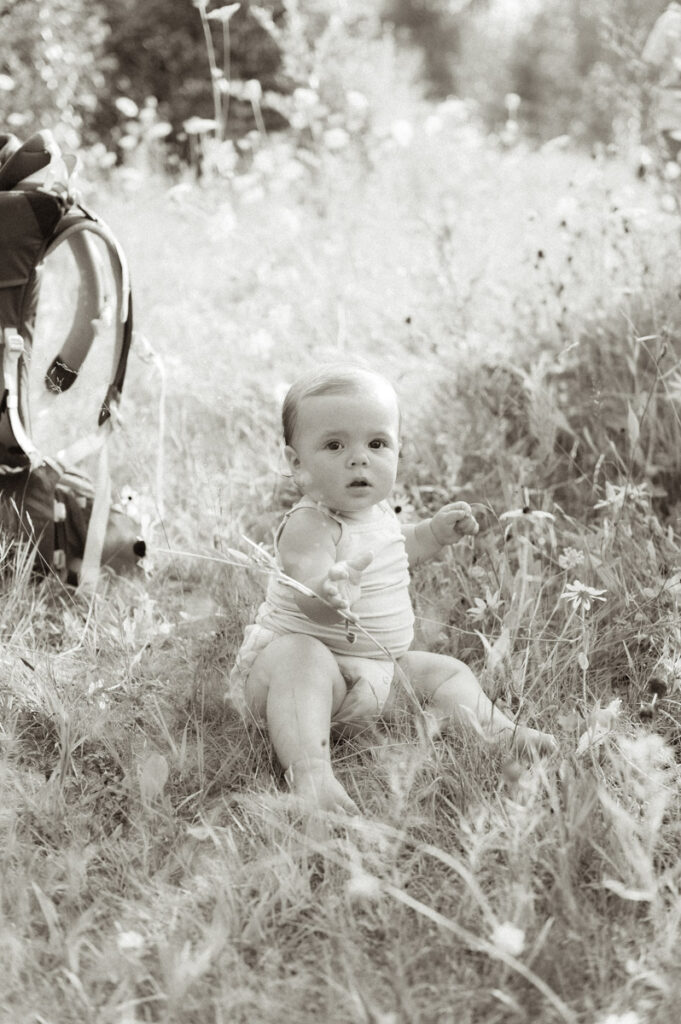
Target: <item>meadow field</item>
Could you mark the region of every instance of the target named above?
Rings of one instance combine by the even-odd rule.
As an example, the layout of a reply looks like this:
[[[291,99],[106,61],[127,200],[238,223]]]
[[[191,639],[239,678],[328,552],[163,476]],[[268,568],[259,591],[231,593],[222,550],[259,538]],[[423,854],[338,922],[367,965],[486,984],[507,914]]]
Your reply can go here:
[[[581,152],[564,139],[542,147],[487,138],[462,104],[451,101],[388,120],[367,151],[352,140],[306,158],[275,137],[257,147],[249,166],[232,178],[166,180],[145,165],[93,180],[85,197],[114,229],[130,258],[138,332],[130,359],[120,429],[111,447],[115,483],[140,517],[150,553],[134,577],[108,576],[92,600],[31,579],[23,553],[6,548],[2,575],[0,1021],[4,1024],[255,1024],[263,1022],[394,1024],[673,1024],[681,997],[681,825],[679,791],[681,640],[681,314],[679,256],[681,222],[655,180],[638,177],[635,156]],[[300,371],[326,359],[361,357],[393,379],[404,408],[404,446],[396,507],[410,520],[458,498],[474,505],[481,533],[415,573],[417,644],[460,657],[478,672],[487,691],[519,721],[554,730],[560,753],[537,764],[518,761],[470,730],[433,742],[417,717],[335,746],[333,763],[362,814],[312,831],[289,795],[265,738],[245,729],[226,686],[233,657],[267,582],[251,557],[249,540],[271,551],[272,531],[293,496],[280,452],[279,405],[287,386]],[[58,445],[82,424],[69,412],[35,421],[43,446]]]

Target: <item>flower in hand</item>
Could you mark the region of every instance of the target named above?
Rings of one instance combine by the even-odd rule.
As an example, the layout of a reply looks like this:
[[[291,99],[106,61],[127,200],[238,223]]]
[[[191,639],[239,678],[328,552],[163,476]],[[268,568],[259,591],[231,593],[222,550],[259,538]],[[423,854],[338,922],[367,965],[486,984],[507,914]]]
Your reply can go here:
[[[362,573],[373,560],[373,555],[369,552],[355,558],[335,563],[328,571],[326,578],[322,583],[320,592],[323,599],[335,608],[345,613],[349,613],[353,604],[357,601],[360,595],[360,582]]]
[[[473,536],[478,532],[479,526],[468,503],[460,501],[444,505],[430,520],[431,529],[436,540],[441,545],[456,543],[464,536]]]

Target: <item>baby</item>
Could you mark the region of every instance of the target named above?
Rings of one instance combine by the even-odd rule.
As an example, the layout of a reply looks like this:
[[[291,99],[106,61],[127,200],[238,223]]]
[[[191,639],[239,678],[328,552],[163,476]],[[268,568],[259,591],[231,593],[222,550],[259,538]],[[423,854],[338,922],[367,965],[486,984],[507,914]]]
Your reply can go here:
[[[479,529],[468,504],[460,502],[445,505],[431,518],[412,525],[401,525],[388,502],[396,480],[400,447],[400,414],[395,390],[383,376],[365,369],[331,365],[306,374],[294,383],[285,398],[282,413],[286,460],[303,497],[285,516],[276,535],[276,555],[284,574],[308,589],[307,595],[280,577],[272,577],[254,625],[248,626],[232,675],[232,686],[241,688],[247,709],[256,720],[265,724],[292,791],[317,808],[358,810],[332,771],[329,742],[331,729],[354,730],[388,716],[401,677],[442,727],[469,712],[492,737],[505,736],[520,747],[543,753],[556,748],[552,735],[516,725],[488,699],[469,667],[451,656],[411,650],[414,618],[409,592],[409,568]]]

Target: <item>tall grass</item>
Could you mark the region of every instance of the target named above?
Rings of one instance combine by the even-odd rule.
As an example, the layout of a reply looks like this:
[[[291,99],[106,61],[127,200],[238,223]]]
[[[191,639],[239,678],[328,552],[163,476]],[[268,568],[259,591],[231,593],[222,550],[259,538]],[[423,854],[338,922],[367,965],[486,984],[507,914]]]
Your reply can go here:
[[[501,150],[486,142],[460,108],[450,104],[417,120],[413,137],[387,131],[360,175],[351,150],[330,154],[286,191],[264,160],[246,190],[117,178],[90,198],[122,239],[131,263],[139,326],[165,370],[165,433],[159,434],[160,377],[139,344],[131,356],[115,479],[134,488],[151,534],[147,577],[108,580],[91,604],[59,589],[34,588],[21,566],[3,577],[2,654],[0,1012],[2,1021],[182,1022],[329,1021],[339,1022],[674,1021],[679,999],[679,750],[678,311],[674,270],[679,225],[627,164],[560,150]],[[333,752],[338,774],[365,814],[322,835],[310,834],[285,789],[264,737],[247,730],[224,692],[233,657],[263,590],[259,575],[219,563],[221,545],[238,546],[241,533],[266,545],[291,493],[278,452],[278,407],[285,386],[302,368],[338,353],[365,357],[395,380],[405,408],[405,443],[396,505],[413,518],[457,496],[474,502],[482,527],[479,538],[418,571],[413,583],[420,644],[465,658],[512,714],[556,731],[561,756],[544,764],[521,765],[467,732],[432,743],[404,715],[390,731],[339,743]],[[669,686],[650,722],[638,714],[653,673]],[[162,444],[164,518],[159,521],[156,462]]]

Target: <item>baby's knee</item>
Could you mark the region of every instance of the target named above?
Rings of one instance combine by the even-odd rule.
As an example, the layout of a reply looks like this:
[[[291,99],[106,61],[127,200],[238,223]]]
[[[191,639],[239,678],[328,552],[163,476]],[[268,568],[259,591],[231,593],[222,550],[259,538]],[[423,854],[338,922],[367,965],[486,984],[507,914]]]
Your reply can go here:
[[[289,634],[275,638],[261,654],[255,664],[251,673],[251,681],[256,681],[259,689],[269,689],[273,687],[287,689],[305,689],[313,680],[317,687],[324,687],[325,682],[332,684],[335,701],[345,695],[345,685],[335,658],[331,651],[318,639],[302,634]]]
[[[334,655],[321,641],[303,634],[288,634],[274,639],[258,656],[245,682],[244,693],[246,704],[250,712],[259,719],[264,719],[271,693],[286,700],[286,695],[300,694],[305,701],[306,695],[320,694],[330,687],[332,708],[334,712],[345,697],[346,687]]]
[[[327,669],[337,670],[337,664],[333,655],[323,642],[314,637],[303,634],[288,634],[275,639],[268,650],[274,664],[279,665],[283,663],[294,665],[303,672],[307,670],[320,671]]]

